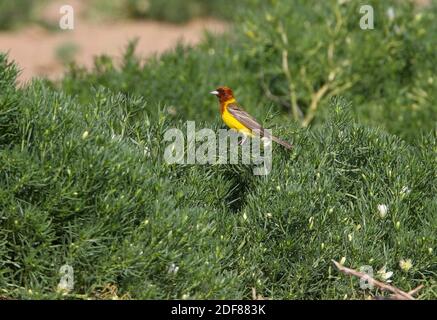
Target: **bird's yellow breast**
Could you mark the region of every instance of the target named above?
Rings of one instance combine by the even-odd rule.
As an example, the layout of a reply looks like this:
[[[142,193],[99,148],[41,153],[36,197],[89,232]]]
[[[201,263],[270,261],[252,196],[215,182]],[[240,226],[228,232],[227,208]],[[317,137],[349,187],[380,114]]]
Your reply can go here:
[[[224,105],[223,111],[221,115],[223,120],[228,127],[242,133],[251,135],[251,130],[249,129],[245,126],[232,115],[227,109],[227,105],[228,104]]]

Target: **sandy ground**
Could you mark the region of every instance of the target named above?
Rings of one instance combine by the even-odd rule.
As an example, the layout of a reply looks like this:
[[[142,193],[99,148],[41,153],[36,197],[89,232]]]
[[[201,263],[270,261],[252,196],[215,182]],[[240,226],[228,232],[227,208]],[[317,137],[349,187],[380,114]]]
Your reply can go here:
[[[98,24],[87,21],[80,18],[82,9],[81,1],[72,1],[75,12],[74,30],[59,31],[53,32],[38,26],[32,26],[13,32],[0,32],[0,51],[9,53],[9,57],[17,62],[22,71],[19,80],[22,84],[35,76],[46,76],[52,79],[60,78],[65,70],[59,52],[64,48],[74,48],[74,59],[81,65],[92,67],[94,56],[104,54],[112,56],[117,59],[121,56],[129,41],[138,37],[137,54],[141,57],[145,57],[168,50],[173,47],[179,41],[189,44],[195,44],[201,40],[206,30],[219,33],[226,29],[226,25],[222,22],[211,20],[197,20],[185,25],[175,25],[151,21],[130,21]],[[44,11],[45,19],[57,22],[60,17],[59,10],[61,3],[54,2]]]

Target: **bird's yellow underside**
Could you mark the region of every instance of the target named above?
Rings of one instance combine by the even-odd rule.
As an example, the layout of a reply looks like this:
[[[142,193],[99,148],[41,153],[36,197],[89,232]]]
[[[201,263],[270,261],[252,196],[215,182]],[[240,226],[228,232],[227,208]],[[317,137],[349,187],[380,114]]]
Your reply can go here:
[[[246,135],[252,136],[253,135],[251,131],[251,130],[246,127],[239,121],[227,110],[227,106],[232,103],[235,103],[235,100],[229,100],[231,101],[226,102],[224,106],[224,110],[221,116],[223,120],[228,127]]]

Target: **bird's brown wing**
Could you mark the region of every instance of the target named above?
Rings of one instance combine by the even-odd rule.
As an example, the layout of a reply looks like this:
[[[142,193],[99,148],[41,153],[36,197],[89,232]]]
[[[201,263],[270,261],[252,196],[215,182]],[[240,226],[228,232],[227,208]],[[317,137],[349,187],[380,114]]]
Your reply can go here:
[[[255,118],[250,115],[236,104],[230,104],[227,108],[228,112],[232,114],[238,121],[248,128],[255,134],[262,137],[266,137],[280,144],[286,148],[291,150],[292,145],[274,136],[273,136],[260,125]]]
[[[228,112],[232,114],[237,120],[256,134],[262,134],[263,128],[254,117],[253,117],[237,105],[235,104],[231,104],[227,106],[227,108]]]

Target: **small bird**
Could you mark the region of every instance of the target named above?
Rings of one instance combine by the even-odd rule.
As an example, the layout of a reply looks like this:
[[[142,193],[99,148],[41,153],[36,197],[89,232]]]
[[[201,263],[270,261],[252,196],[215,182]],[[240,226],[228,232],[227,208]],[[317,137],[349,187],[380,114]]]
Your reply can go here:
[[[244,143],[248,136],[252,137],[257,136],[265,137],[270,139],[281,145],[287,149],[291,149],[292,145],[276,137],[271,135],[259,124],[257,120],[241,108],[238,104],[231,89],[227,87],[220,87],[210,93],[217,96],[219,100],[221,117],[227,126],[243,134],[244,138],[240,143]]]

